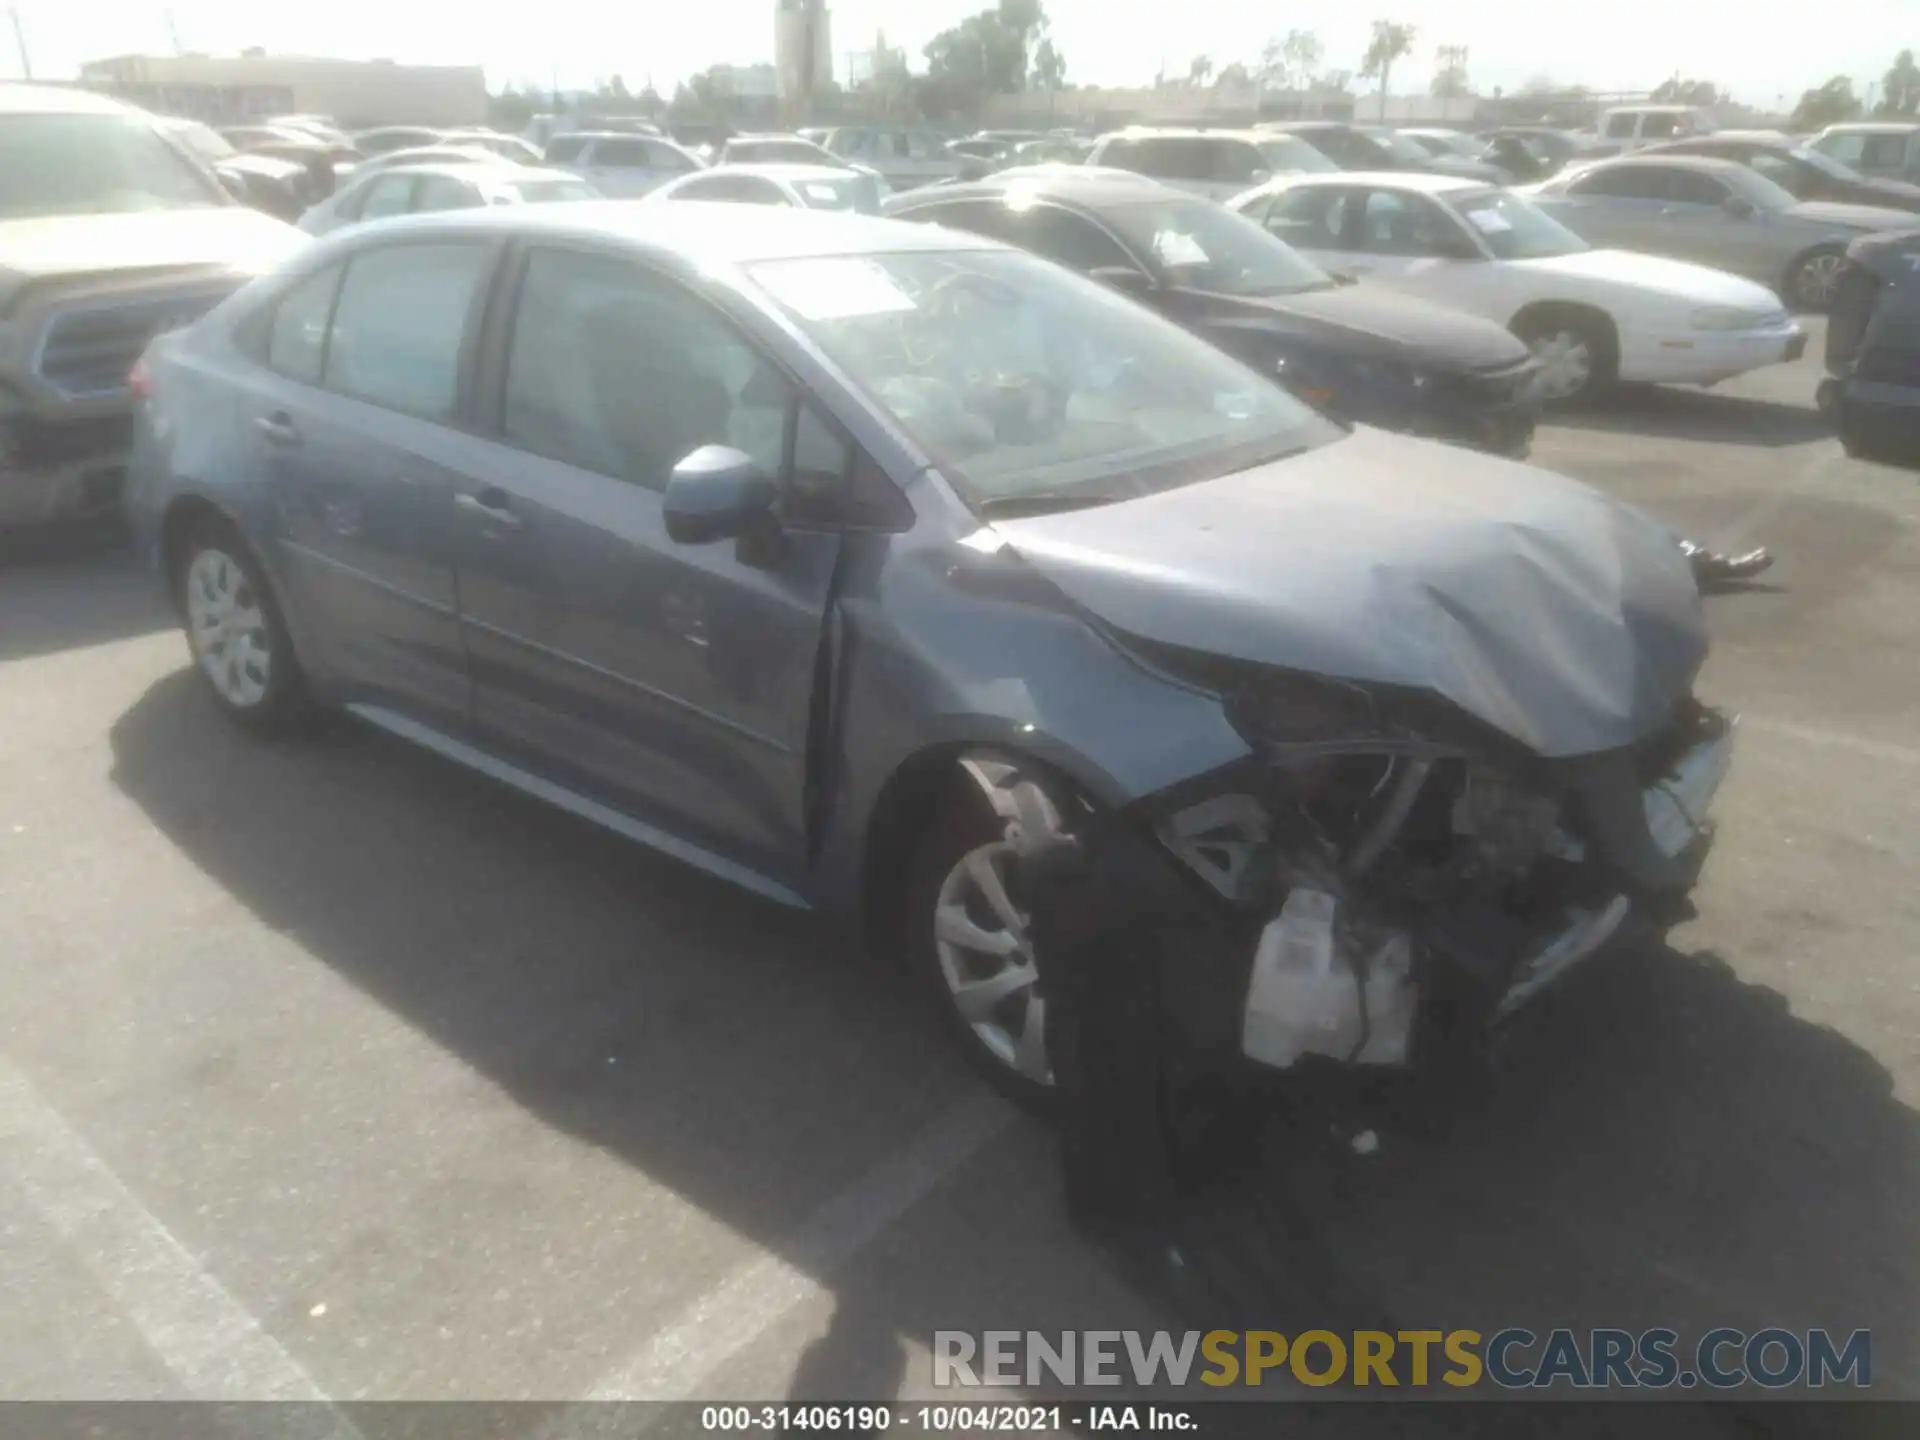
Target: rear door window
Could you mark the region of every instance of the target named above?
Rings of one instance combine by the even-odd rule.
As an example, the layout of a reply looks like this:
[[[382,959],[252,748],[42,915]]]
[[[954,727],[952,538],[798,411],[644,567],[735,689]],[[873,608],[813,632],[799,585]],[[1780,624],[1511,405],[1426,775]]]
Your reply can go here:
[[[1252,186],[1256,172],[1267,169],[1264,158],[1252,144],[1237,140],[1218,140],[1211,144],[1211,170],[1208,178],[1217,183]]]
[[[1665,169],[1649,166],[1622,166],[1597,170],[1572,181],[1567,192],[1573,195],[1645,200],[1665,200],[1669,198]]]
[[[1347,248],[1348,218],[1359,202],[1359,193],[1339,185],[1314,185],[1287,190],[1275,198],[1266,218],[1266,228],[1289,245],[1299,249],[1333,251]]]
[[[335,265],[293,286],[283,295],[274,310],[268,333],[265,360],[269,368],[288,378],[315,386],[321,382],[329,321],[341,276],[341,266]]]
[[[1634,137],[1637,115],[1630,113],[1609,115],[1606,123],[1605,136],[1611,139],[1625,139]]]
[[[1715,207],[1723,205],[1731,196],[1729,188],[1715,177],[1698,171],[1674,168],[1663,171],[1666,196],[1670,203]]]
[[[415,180],[413,176],[382,176],[371,182],[360,208],[359,218],[369,220],[406,213],[410,209]]]
[[[586,140],[582,137],[574,135],[555,137],[546,147],[545,158],[549,163],[566,164],[576,162],[586,148]]]
[[[1038,205],[1022,213],[1008,213],[1004,239],[1063,265],[1085,273],[1101,267],[1122,266],[1134,269],[1140,268],[1115,239],[1087,218],[1051,205]]]
[[[349,260],[335,309],[327,348],[324,379],[328,389],[397,411],[431,420],[447,420],[455,414],[465,336],[491,262],[491,248],[477,241],[391,245],[360,251]]]
[[[447,176],[422,176],[417,184],[413,200],[413,209],[418,212],[437,211],[477,207],[484,203],[477,186],[472,183]]]

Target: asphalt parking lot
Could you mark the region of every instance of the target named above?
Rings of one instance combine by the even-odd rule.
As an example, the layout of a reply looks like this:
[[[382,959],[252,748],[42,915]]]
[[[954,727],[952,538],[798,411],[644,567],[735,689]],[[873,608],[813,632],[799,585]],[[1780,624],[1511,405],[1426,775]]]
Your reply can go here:
[[[0,1398],[575,1399],[585,1397],[928,1397],[934,1329],[1152,1327],[1161,1319],[1065,1227],[1047,1133],[986,1096],[945,1050],[896,978],[814,926],[349,723],[297,745],[255,743],[218,722],[186,671],[183,644],[124,555],[10,559],[0,580]],[[1847,460],[1812,412],[1812,358],[1707,392],[1641,391],[1548,426],[1535,456],[1723,547],[1764,541],[1782,556],[1763,584],[1710,601],[1716,641],[1703,692],[1742,713],[1744,732],[1697,918],[1658,949],[1580,975],[1543,1003],[1496,1084],[1436,1129],[1383,1135],[1379,1154],[1317,1161],[1294,1179],[1303,1227],[1296,1291],[1277,1302],[1280,1329],[1389,1317],[1403,1327],[1871,1328],[1875,1394],[1920,1395],[1920,801],[1920,476]]]

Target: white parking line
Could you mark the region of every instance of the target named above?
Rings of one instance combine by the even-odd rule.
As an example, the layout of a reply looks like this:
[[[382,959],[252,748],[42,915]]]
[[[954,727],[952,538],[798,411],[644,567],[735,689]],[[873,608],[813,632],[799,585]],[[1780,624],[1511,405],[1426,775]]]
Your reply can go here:
[[[141,1333],[148,1346],[195,1399],[226,1401],[289,1400],[317,1404],[311,1433],[353,1440],[360,1432],[330,1401],[311,1376],[146,1208],[11,1062],[0,1056],[0,1159],[39,1215],[59,1233]]]
[[[796,1307],[831,1292],[828,1278],[1009,1127],[1017,1113],[1005,1102],[981,1092],[954,1107],[916,1138],[815,1211],[778,1255],[768,1254],[739,1267],[654,1334],[635,1354],[604,1376],[590,1391],[588,1400],[682,1400],[697,1397],[707,1378]]]

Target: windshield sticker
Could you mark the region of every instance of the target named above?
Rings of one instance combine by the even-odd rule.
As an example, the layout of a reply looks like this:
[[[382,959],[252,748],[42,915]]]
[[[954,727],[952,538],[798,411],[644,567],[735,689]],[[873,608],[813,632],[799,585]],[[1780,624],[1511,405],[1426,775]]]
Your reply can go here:
[[[1205,250],[1193,236],[1182,232],[1167,230],[1156,231],[1153,242],[1154,252],[1162,264],[1172,267],[1204,265],[1209,263],[1210,258]]]
[[[1491,235],[1506,232],[1512,229],[1512,223],[1495,209],[1467,210],[1466,219],[1483,233]]]
[[[914,311],[916,303],[879,266],[862,259],[838,257],[776,262],[755,268],[754,277],[774,298],[808,321],[828,321]]]

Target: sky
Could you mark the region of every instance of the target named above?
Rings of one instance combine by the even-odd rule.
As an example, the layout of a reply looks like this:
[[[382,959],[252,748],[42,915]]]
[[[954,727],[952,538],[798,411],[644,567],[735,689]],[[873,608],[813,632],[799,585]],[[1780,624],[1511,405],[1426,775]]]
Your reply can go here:
[[[484,65],[494,86],[514,80],[583,89],[616,72],[636,89],[649,78],[660,91],[715,62],[746,64],[772,59],[773,0],[697,0],[690,4],[608,4],[558,0],[461,8],[345,0],[290,5],[239,0],[13,0],[35,73],[40,78],[70,78],[84,60],[125,53],[171,53],[176,47],[222,55],[259,45],[271,52]],[[1540,0],[1377,0],[1380,17],[1415,25],[1419,40],[1393,76],[1395,92],[1425,90],[1439,45],[1467,45],[1469,76],[1478,90],[1516,89],[1536,75],[1600,90],[1645,90],[1675,73],[1711,80],[1748,103],[1769,107],[1837,73],[1877,82],[1900,47],[1920,48],[1920,0],[1826,0],[1816,25],[1797,23],[1806,10],[1743,0],[1607,0],[1603,3],[1544,3]],[[1183,75],[1194,55],[1253,63],[1266,37],[1296,27],[1315,29],[1326,47],[1326,68],[1357,70],[1372,15],[1354,10],[1254,6],[1241,0],[1048,0],[1047,10],[1073,84],[1149,84],[1160,69]],[[844,76],[847,52],[870,49],[880,29],[920,67],[924,43],[987,0],[829,0],[836,66]],[[19,57],[0,28],[0,77],[20,75]]]

